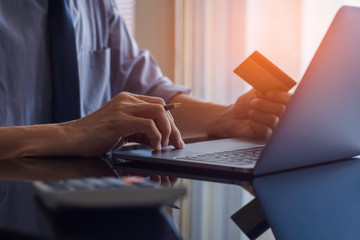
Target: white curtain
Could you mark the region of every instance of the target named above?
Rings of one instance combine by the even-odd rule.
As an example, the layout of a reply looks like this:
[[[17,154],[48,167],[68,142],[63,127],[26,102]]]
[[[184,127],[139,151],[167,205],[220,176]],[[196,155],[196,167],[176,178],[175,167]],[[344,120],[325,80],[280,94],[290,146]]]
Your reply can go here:
[[[246,0],[176,0],[176,74],[175,83],[190,86],[193,95],[204,100],[225,104],[233,103],[246,89],[246,85],[233,73],[233,69],[245,58],[245,36]],[[189,202],[182,205],[181,218],[181,226],[185,239],[240,239],[245,237],[235,224],[231,221],[230,216],[251,199],[251,195],[238,186],[215,183],[209,183],[197,181],[192,181],[188,190]]]
[[[176,37],[175,35],[177,49],[176,56],[176,83],[183,84],[191,87],[193,95],[203,99],[217,102],[227,104],[234,101],[238,95],[244,91],[245,85],[232,72],[244,57],[245,51],[244,45],[245,15],[244,0],[177,0],[176,11]]]

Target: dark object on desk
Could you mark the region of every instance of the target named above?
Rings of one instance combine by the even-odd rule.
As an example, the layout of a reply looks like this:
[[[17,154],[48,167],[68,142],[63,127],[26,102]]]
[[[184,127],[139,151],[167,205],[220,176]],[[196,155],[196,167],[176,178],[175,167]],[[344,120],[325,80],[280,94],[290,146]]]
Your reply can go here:
[[[0,239],[9,240],[49,240],[50,238],[43,238],[20,233],[15,231],[11,231],[6,229],[1,229],[0,232]],[[52,238],[51,238],[52,240],[56,240]]]
[[[39,181],[33,183],[37,194],[46,206],[51,209],[78,208],[82,209],[90,208],[107,209],[145,207],[159,207],[165,204],[173,204],[179,198],[185,195],[186,191],[184,187],[175,187],[171,188],[162,186],[146,178],[138,177],[104,177],[100,178],[89,178]]]
[[[127,239],[131,240],[146,239],[150,240],[154,239],[173,240],[183,239],[174,222],[168,218],[165,210],[157,208],[140,208],[108,210],[79,210],[56,212],[50,211],[38,202],[37,209],[42,220],[40,224],[42,229],[46,229],[48,235],[52,237],[58,237],[62,239],[96,240],[101,239]]]
[[[83,211],[78,210],[64,211],[49,211],[35,196],[34,188],[30,182],[23,182],[0,180],[0,211],[1,215],[0,230],[5,229],[11,231],[7,233],[16,232],[30,237],[42,239],[82,239],[86,240],[111,239],[121,238],[126,239],[181,239],[182,237],[173,220],[163,209],[153,207],[151,208],[136,208],[112,210],[113,209],[88,211],[88,209]]]
[[[243,207],[241,209],[231,216],[232,219],[243,232],[251,239],[255,239],[265,232],[269,227],[265,214],[260,204],[257,199],[258,198],[254,198],[252,201]]]
[[[116,160],[117,164],[113,164],[113,160],[107,157],[103,157],[104,161],[105,161],[111,166],[112,166],[119,176],[146,175],[156,175],[174,177],[190,179],[195,180],[215,182],[230,184],[235,184],[243,187],[247,187],[251,185],[252,176],[246,177],[240,179],[236,173],[229,174],[231,173],[213,170],[209,170],[205,171],[202,169],[191,167],[170,167],[166,164],[158,164],[136,161],[122,161]]]

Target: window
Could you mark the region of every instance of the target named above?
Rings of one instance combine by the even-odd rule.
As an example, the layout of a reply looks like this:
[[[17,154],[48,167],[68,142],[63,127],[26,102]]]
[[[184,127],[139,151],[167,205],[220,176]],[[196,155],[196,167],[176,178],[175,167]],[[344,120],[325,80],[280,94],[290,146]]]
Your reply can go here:
[[[128,27],[133,34],[135,33],[135,0],[115,0],[118,7],[118,9],[122,17],[126,23]]]

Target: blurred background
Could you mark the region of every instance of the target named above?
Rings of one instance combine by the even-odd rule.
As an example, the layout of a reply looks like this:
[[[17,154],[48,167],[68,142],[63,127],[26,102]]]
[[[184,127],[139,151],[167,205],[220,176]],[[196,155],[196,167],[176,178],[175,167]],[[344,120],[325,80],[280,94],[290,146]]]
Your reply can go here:
[[[332,20],[339,8],[344,5],[355,5],[360,6],[360,0],[198,0],[116,0],[119,10],[133,33],[141,48],[145,48],[151,51],[164,73],[176,83],[190,87],[194,96],[207,101],[212,101],[223,104],[229,104],[235,101],[238,96],[251,88],[233,73],[233,69],[255,50],[259,51],[294,79],[299,82]],[[194,181],[183,181],[188,185],[190,197],[181,203],[182,207],[177,217],[185,239],[247,239],[230,219],[231,215],[252,198],[250,194],[238,186],[212,183],[202,183]],[[216,216],[209,216],[206,208],[218,209]],[[270,231],[260,239],[274,239]],[[219,220],[209,223],[208,218],[215,218]]]

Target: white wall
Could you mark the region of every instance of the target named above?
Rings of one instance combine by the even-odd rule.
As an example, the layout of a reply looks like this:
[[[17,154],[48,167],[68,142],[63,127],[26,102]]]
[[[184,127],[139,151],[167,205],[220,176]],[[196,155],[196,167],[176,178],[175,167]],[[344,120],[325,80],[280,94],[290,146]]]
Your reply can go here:
[[[302,37],[301,41],[302,43],[301,70],[302,74],[306,69],[316,51],[326,32],[331,22],[339,8],[344,5],[351,5],[360,6],[360,1],[358,0],[302,0]]]

